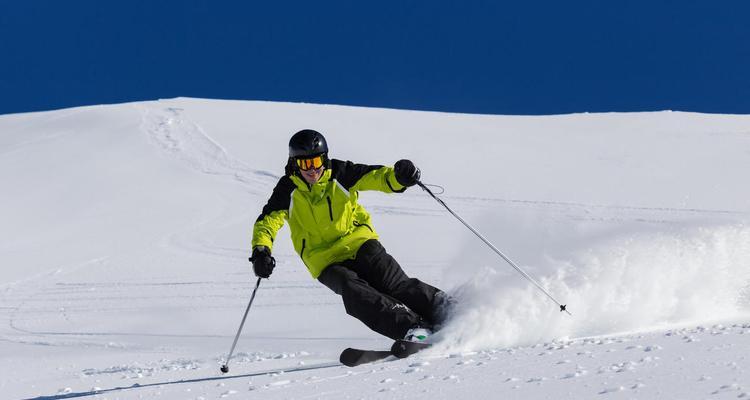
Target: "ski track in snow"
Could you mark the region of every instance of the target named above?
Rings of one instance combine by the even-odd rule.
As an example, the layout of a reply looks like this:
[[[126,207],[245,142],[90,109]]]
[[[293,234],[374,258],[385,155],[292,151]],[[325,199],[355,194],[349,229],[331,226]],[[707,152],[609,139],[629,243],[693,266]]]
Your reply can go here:
[[[548,217],[561,221],[584,222],[633,222],[651,224],[660,224],[675,225],[688,219],[706,217],[724,219],[728,221],[747,220],[750,216],[750,212],[730,210],[722,210],[656,207],[641,207],[529,200],[480,197],[452,196],[440,196],[450,207],[460,213],[476,216],[488,210],[501,208],[510,211],[517,209],[533,212],[535,210],[544,211]],[[453,218],[440,206],[432,200],[421,193],[417,195],[409,194],[411,207],[382,203],[375,203],[367,208],[374,214],[437,217]]]
[[[270,172],[251,168],[237,159],[232,157],[222,146],[215,141],[198,125],[187,118],[184,114],[184,109],[177,107],[165,107],[159,102],[142,105],[143,118],[142,123],[142,129],[153,141],[160,148],[166,153],[192,168],[205,174],[227,177],[242,184],[253,194],[263,194],[266,186],[274,184],[280,177]]]

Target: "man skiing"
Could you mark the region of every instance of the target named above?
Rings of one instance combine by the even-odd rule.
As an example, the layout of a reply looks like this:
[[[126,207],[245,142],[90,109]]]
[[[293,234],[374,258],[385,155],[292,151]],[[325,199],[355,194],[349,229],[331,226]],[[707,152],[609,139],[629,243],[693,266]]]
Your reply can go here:
[[[328,145],[323,135],[316,131],[307,129],[294,134],[289,141],[289,156],[284,175],[277,183],[270,198],[254,224],[251,260],[256,277],[269,278],[275,266],[275,260],[271,254],[275,237],[285,221],[289,222],[294,248],[313,277],[342,297],[347,313],[357,318],[373,330],[394,340],[403,339],[424,343],[434,329],[444,321],[449,298],[444,292],[417,279],[408,277],[393,257],[387,253],[379,241],[368,213],[358,202],[359,191],[374,190],[389,193],[401,193],[418,182],[420,170],[410,160],[399,160],[394,167],[358,164],[328,158]]]

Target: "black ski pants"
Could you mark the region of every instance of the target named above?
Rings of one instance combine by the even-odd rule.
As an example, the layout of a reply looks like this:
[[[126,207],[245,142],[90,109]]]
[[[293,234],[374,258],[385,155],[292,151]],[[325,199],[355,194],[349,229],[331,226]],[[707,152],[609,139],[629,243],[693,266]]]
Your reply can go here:
[[[408,277],[394,258],[387,253],[379,241],[372,239],[364,243],[358,251],[355,259],[333,264],[326,267],[317,279],[342,297],[347,313],[365,323],[370,329],[393,339],[402,339],[410,328],[417,326],[430,328],[435,322],[440,300],[440,290],[417,279]]]

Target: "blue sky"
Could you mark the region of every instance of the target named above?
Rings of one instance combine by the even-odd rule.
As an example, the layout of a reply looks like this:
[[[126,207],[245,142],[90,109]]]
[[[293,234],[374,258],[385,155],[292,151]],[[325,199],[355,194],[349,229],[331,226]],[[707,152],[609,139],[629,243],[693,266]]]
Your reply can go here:
[[[410,1],[406,0],[369,2],[349,1],[106,1],[0,1],[0,114],[181,96],[322,103],[493,114],[551,114],[577,112],[671,110],[750,114],[750,1]]]

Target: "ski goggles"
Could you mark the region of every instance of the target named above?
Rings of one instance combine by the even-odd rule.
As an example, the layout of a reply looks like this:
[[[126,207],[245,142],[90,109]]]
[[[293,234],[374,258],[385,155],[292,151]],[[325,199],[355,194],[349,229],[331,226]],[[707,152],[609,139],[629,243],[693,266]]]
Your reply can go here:
[[[324,163],[323,155],[319,155],[312,158],[308,158],[304,159],[299,158],[295,159],[296,163],[300,170],[306,171],[312,169],[318,169],[322,167]]]

